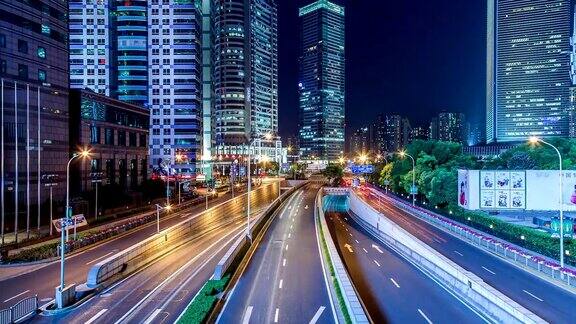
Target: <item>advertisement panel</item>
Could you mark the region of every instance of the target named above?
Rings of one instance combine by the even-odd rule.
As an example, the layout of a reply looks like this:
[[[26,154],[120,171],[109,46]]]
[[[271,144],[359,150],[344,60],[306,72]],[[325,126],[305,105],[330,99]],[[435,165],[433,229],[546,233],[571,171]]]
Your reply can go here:
[[[459,198],[458,203],[460,207],[468,208],[469,206],[469,192],[470,194],[469,185],[469,171],[467,170],[458,170],[458,196]]]
[[[495,196],[494,198],[495,193],[494,190],[481,190],[481,200],[480,198],[481,203],[480,208],[494,208],[495,206]]]
[[[71,218],[67,220],[63,218],[52,220],[53,224],[57,232],[60,232],[63,226],[66,230],[66,226],[70,230],[74,229],[75,226],[76,228],[88,225],[87,221],[83,214],[77,214],[79,215],[74,215],[70,217]]]
[[[480,172],[480,176],[481,182],[480,187],[482,190],[489,189],[494,189],[495,175],[496,174],[492,171],[482,171]]]
[[[510,172],[506,171],[499,171],[497,172],[496,173],[496,188],[499,189],[510,189]]]

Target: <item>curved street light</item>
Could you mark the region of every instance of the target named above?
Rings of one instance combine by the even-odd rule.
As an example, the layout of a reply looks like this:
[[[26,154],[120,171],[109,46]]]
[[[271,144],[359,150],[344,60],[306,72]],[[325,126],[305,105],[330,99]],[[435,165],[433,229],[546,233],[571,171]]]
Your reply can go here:
[[[412,198],[412,205],[415,206],[415,197],[416,193],[415,180],[415,161],[412,155],[409,154],[404,150],[398,153],[402,159],[403,158],[406,156],[408,156],[412,161],[412,186],[410,192],[411,190]]]
[[[562,194],[563,186],[563,168],[562,157],[560,152],[557,147],[535,136],[529,137],[529,143],[534,144],[541,143],[546,145],[554,149],[558,155],[559,163],[559,210],[560,232],[560,265],[563,269],[564,265],[564,239],[563,216],[563,198]]]

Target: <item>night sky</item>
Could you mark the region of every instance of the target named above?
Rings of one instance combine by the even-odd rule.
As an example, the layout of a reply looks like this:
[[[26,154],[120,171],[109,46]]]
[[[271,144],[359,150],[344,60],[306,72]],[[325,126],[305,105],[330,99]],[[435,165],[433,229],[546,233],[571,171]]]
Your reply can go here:
[[[427,125],[431,117],[441,111],[465,112],[472,122],[483,122],[485,115],[485,38],[486,0],[466,1],[442,0],[385,1],[381,0],[333,0],[345,6],[346,14],[346,119],[347,130],[367,125],[372,122],[378,113],[398,113],[409,118],[413,125]],[[300,29],[297,8],[310,3],[314,0],[278,0],[279,16],[279,94],[280,134],[284,137],[297,134],[298,110],[298,62]]]

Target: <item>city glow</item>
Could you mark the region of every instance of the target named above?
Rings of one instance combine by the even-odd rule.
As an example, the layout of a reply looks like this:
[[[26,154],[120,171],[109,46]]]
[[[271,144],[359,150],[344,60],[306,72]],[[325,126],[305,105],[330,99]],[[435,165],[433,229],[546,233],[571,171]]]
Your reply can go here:
[[[535,136],[531,136],[529,139],[529,142],[533,144],[535,144],[539,142],[540,140],[539,138]]]

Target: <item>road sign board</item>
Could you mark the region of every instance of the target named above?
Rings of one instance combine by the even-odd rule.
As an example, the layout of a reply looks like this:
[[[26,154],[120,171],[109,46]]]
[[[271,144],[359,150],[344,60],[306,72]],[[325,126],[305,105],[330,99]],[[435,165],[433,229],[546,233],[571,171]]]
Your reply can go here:
[[[374,166],[372,165],[352,165],[351,164],[350,169],[353,174],[364,174],[373,173],[374,171]]]

